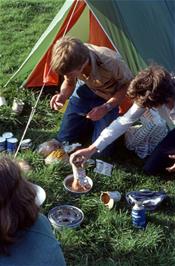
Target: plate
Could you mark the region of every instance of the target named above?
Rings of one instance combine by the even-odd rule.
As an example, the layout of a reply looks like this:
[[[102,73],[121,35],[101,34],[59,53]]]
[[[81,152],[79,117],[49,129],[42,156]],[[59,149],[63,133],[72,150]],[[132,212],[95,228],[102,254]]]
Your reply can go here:
[[[48,214],[48,218],[53,226],[54,228],[59,229],[64,228],[62,227],[74,228],[80,225],[84,219],[84,215],[82,211],[78,208],[74,206],[70,205],[59,205],[61,206],[57,206],[50,210]]]
[[[45,200],[46,198],[46,193],[44,189],[38,185],[34,184],[31,185],[33,185],[35,189],[37,194],[36,195],[35,202],[37,206],[41,206]]]
[[[86,179],[85,179],[87,182],[88,188],[86,190],[80,191],[76,191],[71,188],[71,183],[72,183],[74,178],[73,175],[69,175],[64,179],[63,184],[65,189],[70,192],[76,194],[83,194],[87,193],[91,190],[93,186],[93,182],[91,178],[87,176],[86,175]]]

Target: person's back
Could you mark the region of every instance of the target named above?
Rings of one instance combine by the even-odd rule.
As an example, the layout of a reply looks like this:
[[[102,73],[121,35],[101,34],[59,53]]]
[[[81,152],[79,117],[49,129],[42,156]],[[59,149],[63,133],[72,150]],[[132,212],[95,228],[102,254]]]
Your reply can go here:
[[[37,197],[37,193],[34,186],[22,176],[21,170],[17,162],[7,157],[2,157],[0,160],[0,266],[66,266],[64,259],[59,243],[53,235],[50,223],[45,216],[39,214],[39,206],[36,201]]]
[[[66,266],[64,259],[59,243],[55,238],[52,232],[51,226],[49,222],[45,216],[40,214],[34,225],[28,229],[24,231],[20,232],[18,241],[10,247],[9,252],[9,256],[0,255],[0,266]]]

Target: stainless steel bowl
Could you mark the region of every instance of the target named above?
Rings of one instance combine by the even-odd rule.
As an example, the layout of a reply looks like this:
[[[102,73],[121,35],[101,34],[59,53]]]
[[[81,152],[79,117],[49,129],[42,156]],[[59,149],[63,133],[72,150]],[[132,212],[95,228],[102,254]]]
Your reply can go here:
[[[54,228],[59,230],[65,227],[72,228],[74,228],[80,226],[80,225],[84,219],[84,215],[82,211],[78,208],[74,206],[70,205],[59,205],[61,206],[57,206],[50,210],[48,214],[48,218],[53,226]]]
[[[73,175],[69,175],[64,179],[63,184],[65,189],[70,192],[74,194],[80,194],[78,195],[87,193],[92,189],[93,185],[93,182],[91,178],[87,176],[86,175],[87,183],[89,186],[90,187],[85,190],[81,191],[76,191],[72,189],[70,185],[73,181],[74,178]]]

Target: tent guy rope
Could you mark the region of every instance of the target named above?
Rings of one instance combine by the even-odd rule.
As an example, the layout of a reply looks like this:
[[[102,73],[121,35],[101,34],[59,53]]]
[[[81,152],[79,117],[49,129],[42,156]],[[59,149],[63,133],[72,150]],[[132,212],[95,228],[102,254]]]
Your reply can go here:
[[[45,82],[41,88],[40,92],[35,103],[34,107],[33,107],[29,117],[28,121],[24,130],[22,136],[20,140],[16,151],[14,155],[14,157],[15,159],[18,153],[22,142],[26,134],[29,127],[30,123],[31,122],[34,115],[35,114],[38,103],[43,91],[46,84]],[[72,18],[77,6],[77,5],[79,1],[80,0],[77,0],[71,15],[66,26],[65,30],[63,34],[63,38],[64,37],[66,33]],[[51,70],[51,65],[49,69],[49,70],[46,76],[46,80],[49,75]],[[6,83],[4,87],[7,86],[7,83]]]

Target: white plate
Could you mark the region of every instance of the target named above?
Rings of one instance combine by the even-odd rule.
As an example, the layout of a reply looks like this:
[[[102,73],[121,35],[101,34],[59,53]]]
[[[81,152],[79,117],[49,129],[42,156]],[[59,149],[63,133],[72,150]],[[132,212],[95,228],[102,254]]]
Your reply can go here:
[[[31,185],[33,185],[35,189],[37,194],[35,200],[35,202],[37,206],[41,206],[44,202],[46,198],[46,193],[44,189],[38,185],[34,184]]]

